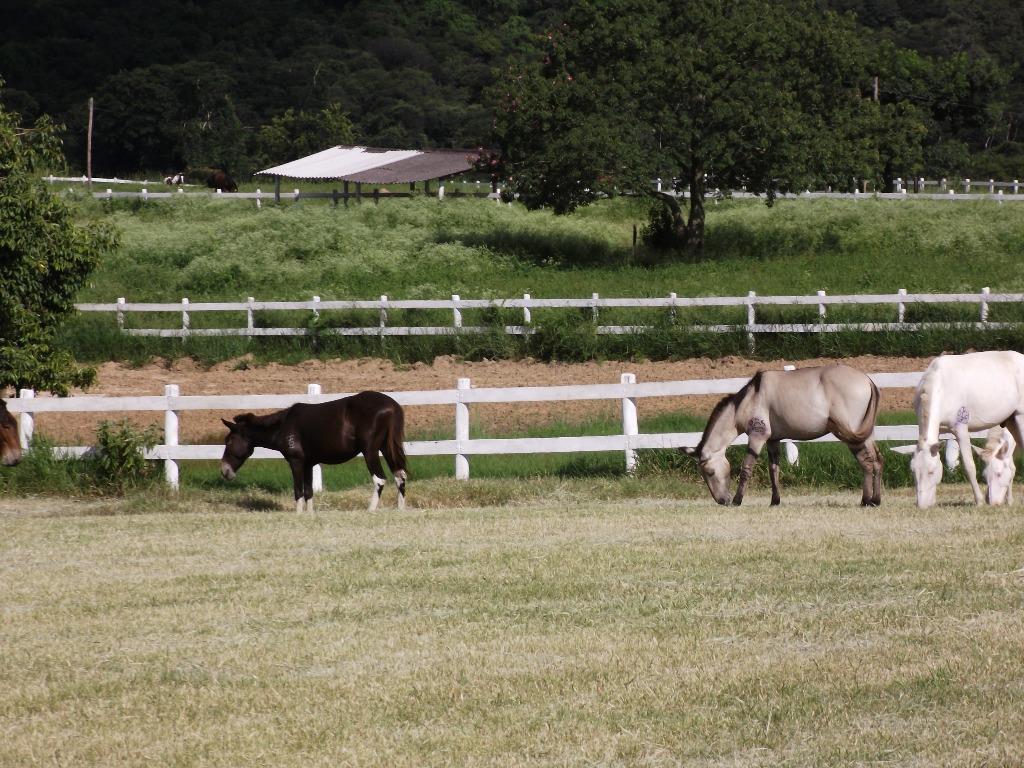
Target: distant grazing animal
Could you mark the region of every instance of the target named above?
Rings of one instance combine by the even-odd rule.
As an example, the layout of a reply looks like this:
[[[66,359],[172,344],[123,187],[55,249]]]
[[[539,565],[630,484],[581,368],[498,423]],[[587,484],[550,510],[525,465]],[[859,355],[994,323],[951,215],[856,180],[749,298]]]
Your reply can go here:
[[[170,176],[165,177],[164,183],[168,185],[172,185],[183,184],[185,180],[183,173],[177,173]]]
[[[726,448],[742,433],[748,436],[748,449],[740,472],[738,486],[731,503],[739,505],[761,449],[767,444],[772,492],[771,506],[781,502],[778,483],[780,444],[781,439],[810,440],[831,432],[848,446],[864,470],[861,505],[877,506],[881,503],[882,456],[872,437],[879,401],[879,390],[866,374],[844,365],[830,365],[786,371],[761,371],[736,393],[725,397],[714,408],[698,445],[694,448],[682,448],[682,452],[697,459],[702,474],[715,500],[722,504],[729,503],[730,465],[726,457]]]
[[[1006,455],[1006,448],[990,443],[984,451],[974,448],[986,463],[987,494],[982,494],[978,483],[969,432],[1001,426],[1007,429],[1017,446],[1024,446],[1024,355],[1013,351],[988,351],[957,355],[945,355],[935,358],[926,370],[916,389],[914,402],[919,431],[918,443],[910,465],[915,478],[918,507],[927,508],[935,504],[937,487],[942,477],[942,464],[939,458],[939,434],[941,427],[950,430],[956,438],[976,504],[1000,504],[1009,488],[1001,478],[1000,467],[992,468],[992,461]]]
[[[296,403],[288,408],[265,416],[258,416],[248,413],[236,416],[232,422],[222,419],[229,430],[221,463],[221,476],[230,481],[257,446],[280,451],[292,470],[296,511],[313,510],[312,470],[317,463],[336,464],[346,462],[361,452],[372,476],[373,490],[368,507],[371,512],[376,509],[386,481],[378,454],[382,452],[394,478],[398,493],[398,508],[404,508],[407,473],[404,446],[404,411],[394,399],[380,392],[365,391],[354,395],[319,404]]]
[[[237,192],[238,188],[236,183],[232,177],[225,171],[221,170],[215,170],[208,178],[206,183],[209,188],[221,190],[227,192]]]
[[[7,409],[6,402],[0,398],[0,463],[4,466],[14,466],[22,460],[22,451],[19,440],[17,422]]]

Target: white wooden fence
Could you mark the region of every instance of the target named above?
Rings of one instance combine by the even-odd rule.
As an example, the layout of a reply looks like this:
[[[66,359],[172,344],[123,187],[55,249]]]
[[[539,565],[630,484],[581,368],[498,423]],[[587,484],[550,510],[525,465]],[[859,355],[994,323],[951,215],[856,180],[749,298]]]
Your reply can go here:
[[[598,334],[634,334],[652,329],[646,325],[599,325],[600,310],[615,308],[638,308],[667,311],[674,322],[677,310],[712,307],[741,307],[746,309],[746,323],[679,324],[690,331],[718,333],[746,332],[751,343],[757,333],[825,333],[845,331],[913,331],[931,328],[967,328],[983,330],[1014,328],[1018,323],[989,321],[989,305],[1001,303],[1024,304],[1024,293],[992,293],[987,286],[977,293],[939,294],[908,293],[903,287],[893,294],[831,295],[819,290],[815,295],[759,296],[753,291],[739,297],[683,297],[671,292],[667,297],[635,298],[603,298],[594,292],[590,298],[573,299],[524,297],[503,299],[462,299],[458,294],[442,300],[392,300],[385,295],[376,300],[323,300],[317,295],[309,301],[258,301],[249,296],[246,302],[192,302],[184,297],[180,303],[129,302],[122,296],[113,303],[76,303],[78,311],[115,314],[119,329],[128,335],[171,338],[301,336],[307,335],[382,336],[442,335],[489,332],[489,327],[463,325],[464,310],[495,309],[516,310],[522,313],[522,324],[502,326],[505,334],[524,335],[532,333],[533,309],[588,309]],[[257,327],[255,313],[272,310],[308,311],[316,321],[323,311],[369,310],[377,313],[377,325],[353,327]],[[976,304],[977,322],[907,322],[906,306],[915,304]],[[892,322],[827,322],[828,306],[890,305],[894,314]],[[451,324],[442,326],[388,326],[388,310],[444,310],[451,313]],[[791,323],[758,322],[757,307],[815,307],[818,313],[815,322]],[[246,327],[192,328],[191,315],[200,312],[224,312],[245,313]],[[180,313],[181,325],[177,328],[126,328],[125,317],[131,313]]]
[[[406,451],[410,456],[454,455],[454,472],[457,479],[469,479],[471,455],[623,451],[626,472],[634,471],[638,449],[657,449],[696,445],[702,433],[639,433],[637,402],[645,398],[735,393],[749,380],[742,378],[637,383],[633,373],[623,373],[618,384],[491,388],[472,388],[469,378],[459,378],[454,389],[389,393],[403,406],[454,405],[454,440],[406,442]],[[109,414],[147,411],[164,413],[164,443],[147,452],[147,459],[164,460],[166,482],[177,489],[179,460],[213,460],[221,458],[224,445],[183,445],[179,443],[179,413],[202,410],[238,411],[285,408],[296,402],[318,403],[344,396],[349,393],[321,394],[319,385],[309,384],[307,394],[189,396],[180,394],[178,385],[167,385],[163,396],[119,397],[89,396],[62,398],[36,398],[31,390],[22,390],[18,398],[7,400],[9,411],[19,414],[19,435],[23,448],[27,448],[33,435],[35,415],[42,413],[91,412]],[[512,403],[612,399],[621,402],[622,434],[539,438],[470,438],[470,407],[478,403]],[[869,374],[880,388],[909,388],[917,385],[921,372]],[[874,434],[877,440],[917,442],[917,425],[877,426]],[[281,458],[277,451],[256,449],[253,459]],[[82,455],[88,447],[62,447],[55,450],[65,455]],[[314,488],[322,489],[322,474],[318,466],[314,474]],[[787,454],[791,461],[796,457],[795,445],[788,445]],[[813,442],[836,441],[829,434]],[[743,443],[747,439],[742,435],[736,443]]]

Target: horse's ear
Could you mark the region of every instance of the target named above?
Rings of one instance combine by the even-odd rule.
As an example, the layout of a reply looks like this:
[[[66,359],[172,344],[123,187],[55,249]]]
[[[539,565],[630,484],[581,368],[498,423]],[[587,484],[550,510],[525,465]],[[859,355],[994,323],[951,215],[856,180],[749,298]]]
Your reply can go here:
[[[230,422],[222,418],[221,420],[224,425],[230,430],[228,431],[234,432],[237,426],[234,422]]]
[[[697,451],[695,447],[684,446],[679,448],[679,451],[685,455],[692,457],[694,457],[697,455]]]
[[[997,449],[997,456],[1002,459],[1012,455],[1016,447],[1016,441],[1009,429],[1003,428],[1001,434],[1001,438],[999,446]]]
[[[234,418],[236,425],[239,425],[243,423],[251,422],[255,418],[254,414],[250,413],[246,413],[242,414],[237,414]]]

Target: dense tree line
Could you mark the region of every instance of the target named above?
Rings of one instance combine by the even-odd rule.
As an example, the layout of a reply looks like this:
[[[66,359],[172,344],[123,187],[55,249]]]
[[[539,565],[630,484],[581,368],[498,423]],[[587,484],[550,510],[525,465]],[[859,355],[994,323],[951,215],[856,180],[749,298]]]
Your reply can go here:
[[[353,140],[373,145],[411,147],[469,147],[496,142],[491,126],[496,106],[489,89],[507,74],[509,62],[542,62],[548,54],[549,37],[569,14],[605,7],[608,3],[528,0],[354,0],[213,0],[207,3],[182,3],[177,0],[131,0],[115,4],[86,0],[0,0],[5,33],[0,41],[0,75],[7,81],[0,97],[5,108],[31,120],[45,113],[68,126],[64,150],[73,168],[83,169],[87,98],[96,97],[95,172],[172,171],[187,166],[225,166],[242,175],[266,164],[287,160],[313,146]],[[815,5],[857,15],[856,40],[849,54],[861,57],[864,91],[874,93],[876,76],[879,126],[888,118],[900,128],[890,135],[889,157],[878,157],[876,179],[911,173],[1019,176],[1024,155],[1024,74],[1017,65],[1024,32],[1024,6],[1015,0],[823,0]],[[665,31],[648,27],[650,2],[631,4],[638,20],[623,25],[656,36]]]

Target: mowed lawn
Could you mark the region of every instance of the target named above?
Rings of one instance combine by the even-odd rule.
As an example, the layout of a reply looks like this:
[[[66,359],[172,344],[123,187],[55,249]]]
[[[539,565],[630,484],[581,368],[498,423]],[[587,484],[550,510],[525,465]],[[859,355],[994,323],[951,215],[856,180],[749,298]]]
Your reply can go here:
[[[327,493],[315,514],[297,514],[281,499],[238,501],[203,493],[141,501],[0,499],[0,765],[436,766],[605,765],[1020,765],[1024,756],[1024,513],[1021,508],[966,507],[966,488],[949,488],[939,508],[919,512],[904,490],[880,509],[859,509],[854,492],[786,496],[783,508],[769,509],[762,492],[738,510],[695,500],[585,501],[564,494],[543,505],[360,511]]]

